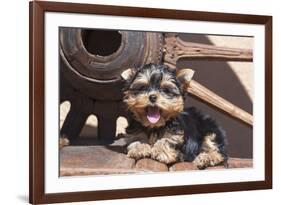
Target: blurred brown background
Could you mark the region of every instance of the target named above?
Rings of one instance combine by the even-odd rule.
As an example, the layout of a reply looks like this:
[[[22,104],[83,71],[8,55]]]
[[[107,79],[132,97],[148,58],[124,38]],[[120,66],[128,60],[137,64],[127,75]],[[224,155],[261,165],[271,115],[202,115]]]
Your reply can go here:
[[[189,67],[196,71],[194,79],[227,100],[248,112],[252,114],[253,82],[253,62],[243,62],[195,60],[180,60],[177,65],[178,68]],[[228,150],[231,157],[246,158],[252,158],[253,146],[253,141],[252,128],[245,125],[240,122],[236,121],[225,115],[190,97],[186,101],[186,106],[195,106],[202,111],[216,119],[219,124],[224,128],[228,137]],[[233,48],[242,48],[253,49],[253,38],[249,37],[222,36],[190,34],[180,34],[180,38],[185,41],[210,45],[223,46]],[[97,120],[95,116],[90,115],[80,135],[83,138],[89,139],[97,136]],[[65,102],[60,105],[60,124],[62,124],[70,107],[69,102]],[[127,124],[126,119],[120,117],[117,121],[117,134],[123,132]]]

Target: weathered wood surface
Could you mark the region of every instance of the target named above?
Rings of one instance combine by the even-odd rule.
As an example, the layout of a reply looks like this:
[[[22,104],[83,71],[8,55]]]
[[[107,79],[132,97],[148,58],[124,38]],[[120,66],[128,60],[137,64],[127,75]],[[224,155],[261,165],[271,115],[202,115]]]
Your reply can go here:
[[[61,163],[60,175],[64,176],[75,175],[105,174],[108,173],[124,173],[131,172],[135,165],[135,160],[127,157],[126,155],[122,153],[122,149],[118,147],[114,147],[112,148],[104,146],[69,146],[61,149],[60,152],[60,165]]]
[[[180,162],[170,166],[151,159],[142,159],[137,161],[137,162],[133,159],[129,158],[124,154],[125,148],[118,146],[70,146],[60,149],[60,176],[71,176],[94,175],[119,174],[141,173],[144,172],[156,172],[177,171],[198,170],[192,163],[188,162]],[[248,168],[253,167],[252,159],[247,159],[229,158],[229,168]],[[225,169],[225,166],[217,166],[215,167],[210,167],[207,169]]]
[[[136,170],[152,172],[162,172],[167,171],[169,170],[167,165],[163,163],[161,163],[157,161],[147,158],[143,159],[138,160],[135,166],[135,168]]]
[[[231,158],[230,158],[228,161],[228,168],[248,168],[253,167],[253,164],[252,159]],[[175,164],[169,168],[169,171],[177,171],[194,170],[198,170],[196,166],[192,163],[190,162],[181,162]],[[217,165],[219,166],[212,167],[208,167],[208,169],[225,169],[226,167],[222,165]]]
[[[208,45],[204,44],[188,42],[181,40],[177,34],[166,34],[164,40],[164,62],[174,68],[178,60],[183,59],[193,59],[202,60],[204,59],[209,60],[242,61],[253,61],[253,54],[251,49],[242,49],[236,48],[220,47],[212,45]]]
[[[191,80],[188,87],[187,88],[187,92],[191,94],[194,98],[195,97],[200,100],[230,115],[230,116],[240,120],[245,123],[252,126],[253,124],[253,116],[249,113],[238,107],[221,97],[216,94],[199,83],[193,80]]]

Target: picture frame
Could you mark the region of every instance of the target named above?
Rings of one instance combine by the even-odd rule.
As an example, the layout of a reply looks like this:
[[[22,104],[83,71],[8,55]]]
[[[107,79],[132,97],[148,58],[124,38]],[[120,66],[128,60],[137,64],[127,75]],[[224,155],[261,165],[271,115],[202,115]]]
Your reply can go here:
[[[33,1],[29,5],[30,35],[29,33],[30,52],[29,56],[30,68],[30,97],[29,102],[30,114],[29,165],[29,202],[33,204],[65,202],[116,199],[127,198],[146,197],[204,193],[265,189],[272,189],[272,16],[237,14],[191,11],[160,9],[129,7],[111,6],[87,4]],[[259,51],[264,53],[264,122],[264,180],[259,180],[234,182],[185,185],[159,186],[100,190],[90,191],[82,191],[50,193],[46,193],[46,141],[48,136],[46,134],[46,105],[47,101],[46,92],[46,61],[45,56],[46,52],[46,16],[47,12],[60,13],[80,14],[124,17],[160,19],[164,21],[168,19],[173,20],[208,22],[219,22],[233,24],[240,24],[260,25],[264,27],[264,51]]]

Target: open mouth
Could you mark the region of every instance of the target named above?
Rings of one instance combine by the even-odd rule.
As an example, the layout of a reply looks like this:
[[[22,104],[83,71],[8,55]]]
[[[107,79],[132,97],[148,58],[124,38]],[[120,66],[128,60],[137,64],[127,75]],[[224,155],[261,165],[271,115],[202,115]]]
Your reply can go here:
[[[161,116],[160,111],[160,109],[156,106],[148,106],[146,109],[146,116],[149,122],[153,124],[157,123],[159,120]]]

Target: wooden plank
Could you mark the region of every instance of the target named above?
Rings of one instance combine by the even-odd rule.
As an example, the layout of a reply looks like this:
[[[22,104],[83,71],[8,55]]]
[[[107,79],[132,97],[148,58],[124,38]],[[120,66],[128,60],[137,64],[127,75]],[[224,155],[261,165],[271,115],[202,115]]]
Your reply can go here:
[[[148,172],[157,172],[178,171],[182,171],[199,170],[190,162],[180,162],[170,166],[151,159],[141,159],[136,162],[134,159],[128,158],[124,152],[125,147],[115,146],[102,146],[71,146],[65,147],[60,150],[60,176],[72,176],[95,175],[122,174],[130,174]],[[248,159],[230,158],[228,162],[228,168],[242,168],[253,167],[252,159]],[[225,169],[224,165],[206,168],[209,169]]]
[[[253,163],[252,159],[231,158],[230,158],[228,161],[228,168],[249,168],[253,167]],[[194,170],[198,170],[198,168],[191,162],[181,162],[175,164],[169,168],[169,171],[179,171]],[[226,167],[222,165],[218,165],[218,166],[210,167],[206,168],[209,170],[214,169],[226,169]]]
[[[164,172],[169,170],[167,165],[163,163],[153,160],[154,159],[144,158],[146,159],[141,159],[137,161],[135,168],[135,169],[139,171],[154,172]]]
[[[122,153],[123,149],[119,147],[99,146],[68,146],[60,149],[60,176],[73,175],[80,175],[80,174],[84,175],[97,174],[101,173],[106,174],[107,172],[112,173],[123,173],[132,169],[135,165],[135,160],[127,157],[126,155]]]

